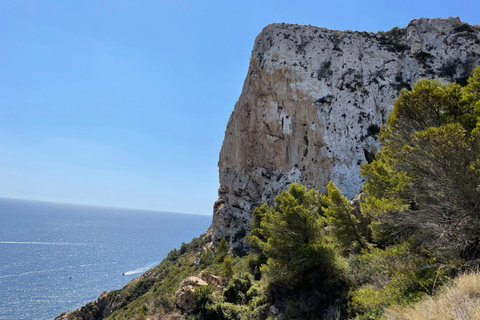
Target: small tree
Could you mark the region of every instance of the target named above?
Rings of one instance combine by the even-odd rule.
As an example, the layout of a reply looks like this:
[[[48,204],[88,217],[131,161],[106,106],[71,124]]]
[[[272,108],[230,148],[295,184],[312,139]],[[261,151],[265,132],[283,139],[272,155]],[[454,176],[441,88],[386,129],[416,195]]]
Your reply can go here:
[[[211,265],[214,261],[215,254],[213,252],[208,246],[201,251],[200,258],[200,263],[204,265],[205,266],[207,266]]]
[[[295,292],[299,289],[306,291],[313,290],[317,292],[322,292],[322,299],[328,296],[331,302],[338,294],[338,289],[342,282],[335,261],[335,255],[332,247],[327,244],[324,236],[325,218],[319,215],[320,207],[320,197],[317,191],[312,189],[307,191],[306,187],[293,182],[288,191],[284,191],[275,198],[275,209],[264,205],[256,214],[252,223],[252,235],[246,239],[258,246],[267,258],[267,263],[261,266],[261,270],[273,290],[279,290],[283,292]]]
[[[227,256],[229,252],[229,248],[225,238],[222,238],[216,250],[216,254],[215,259],[216,262],[221,263],[223,262],[225,257]]]
[[[328,224],[331,228],[335,237],[343,248],[344,252],[351,250],[352,248],[356,246],[362,249],[367,249],[368,247],[364,236],[361,232],[359,226],[359,221],[353,213],[353,209],[349,202],[342,194],[332,181],[330,181],[327,186],[327,195],[321,195],[322,203],[322,210],[328,220]]]
[[[232,277],[234,273],[234,269],[232,263],[232,259],[230,255],[226,255],[221,266],[221,275],[228,278]]]

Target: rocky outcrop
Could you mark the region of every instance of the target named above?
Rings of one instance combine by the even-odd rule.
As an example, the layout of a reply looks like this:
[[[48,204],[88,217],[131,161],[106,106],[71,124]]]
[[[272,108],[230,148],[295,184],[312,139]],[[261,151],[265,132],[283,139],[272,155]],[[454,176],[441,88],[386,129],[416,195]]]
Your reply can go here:
[[[419,78],[432,78],[463,83],[480,60],[480,27],[463,23],[457,18],[443,19],[415,19],[405,28],[395,28],[387,32],[370,33],[366,32],[328,30],[323,28],[285,24],[273,24],[266,27],[256,38],[244,87],[228,122],[218,164],[220,181],[219,198],[215,204],[212,224],[214,240],[225,238],[235,247],[242,247],[243,237],[248,233],[252,210],[263,203],[272,204],[274,196],[295,180],[323,192],[330,179],[350,198],[360,191],[362,184],[359,169],[363,162],[372,160],[380,145],[377,139],[380,127],[385,121],[394,100],[402,88],[411,88]]]
[[[176,293],[175,297],[176,305],[182,310],[188,312],[192,312],[194,308],[194,304],[193,295],[195,287],[200,286],[207,286],[208,284],[203,280],[197,277],[189,277],[183,281],[179,289]]]
[[[102,292],[96,301],[88,303],[87,305],[83,306],[75,311],[77,312],[76,317],[72,316],[72,312],[65,312],[56,317],[55,320],[68,320],[80,318],[81,319],[102,319],[107,317],[113,313],[113,311],[117,310],[124,306],[119,302],[112,302],[108,296],[109,292]],[[92,306],[96,306],[93,309]],[[92,309],[94,310],[92,313]]]
[[[211,285],[214,292],[222,292],[228,282],[227,278],[218,277],[206,271],[202,271],[198,276],[194,277],[189,277],[182,281],[178,290],[175,295],[175,300],[177,307],[183,311],[188,312],[194,311],[195,305],[194,306],[193,294],[196,286],[204,286]]]

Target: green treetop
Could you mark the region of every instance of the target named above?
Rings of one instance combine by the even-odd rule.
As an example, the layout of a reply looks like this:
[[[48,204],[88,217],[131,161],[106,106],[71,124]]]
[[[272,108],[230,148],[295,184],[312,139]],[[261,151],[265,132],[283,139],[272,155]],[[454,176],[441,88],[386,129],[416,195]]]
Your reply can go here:
[[[327,186],[327,195],[323,195],[321,196],[323,212],[327,218],[329,227],[331,228],[335,237],[343,248],[344,252],[356,247],[366,250],[368,247],[365,238],[361,232],[359,226],[359,221],[353,213],[353,209],[349,202],[331,180]]]
[[[275,207],[271,208],[265,205],[255,210],[253,214],[251,236],[247,237],[247,241],[259,247],[262,252],[267,258],[267,263],[261,266],[261,270],[270,285],[279,290],[294,290],[300,288],[305,289],[309,288],[325,291],[330,284],[331,289],[337,288],[340,282],[334,255],[333,248],[326,243],[325,228],[326,219],[320,215],[320,197],[317,191],[312,189],[307,191],[306,187],[297,183],[293,183],[288,190],[275,197]]]
[[[419,80],[411,91],[402,90],[386,123],[381,129],[380,138],[384,146],[372,163],[363,165],[362,173],[367,179],[364,189],[368,196],[363,210],[379,217],[380,224],[378,229],[373,228],[378,241],[387,227],[390,238],[415,236],[423,238],[426,246],[436,246],[444,249],[452,254],[459,254],[466,258],[480,257],[480,251],[476,250],[477,244],[470,239],[480,239],[480,219],[477,214],[480,207],[480,173],[478,164],[480,152],[480,99],[480,68],[477,68],[467,86],[463,88],[455,84],[443,84],[434,80]]]

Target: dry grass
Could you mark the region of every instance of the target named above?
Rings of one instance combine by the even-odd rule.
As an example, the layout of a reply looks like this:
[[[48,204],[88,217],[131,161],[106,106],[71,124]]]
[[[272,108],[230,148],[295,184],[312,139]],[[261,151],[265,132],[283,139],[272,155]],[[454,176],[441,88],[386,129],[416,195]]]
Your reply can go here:
[[[480,320],[480,273],[464,274],[458,278],[450,285],[445,286],[440,293],[433,297],[428,297],[415,306],[408,307],[392,306],[384,312],[384,320]]]

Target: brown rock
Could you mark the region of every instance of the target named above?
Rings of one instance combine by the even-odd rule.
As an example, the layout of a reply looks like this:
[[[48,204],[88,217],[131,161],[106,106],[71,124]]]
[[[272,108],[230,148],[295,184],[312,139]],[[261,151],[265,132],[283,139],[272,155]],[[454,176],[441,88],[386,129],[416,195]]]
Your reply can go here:
[[[206,286],[208,285],[205,281],[200,278],[196,277],[189,277],[182,281],[179,289],[175,295],[176,300],[176,304],[180,309],[184,311],[189,312],[193,311],[194,307],[194,303],[193,298],[194,288],[198,286]]]

